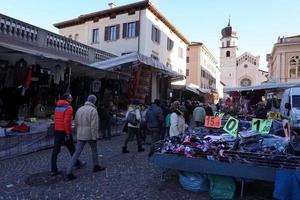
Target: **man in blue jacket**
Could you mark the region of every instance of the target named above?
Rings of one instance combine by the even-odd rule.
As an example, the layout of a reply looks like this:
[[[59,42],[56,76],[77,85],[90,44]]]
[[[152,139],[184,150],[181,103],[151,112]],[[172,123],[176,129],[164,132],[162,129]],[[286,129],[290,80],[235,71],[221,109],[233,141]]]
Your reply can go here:
[[[163,114],[162,110],[160,106],[160,101],[157,99],[156,98],[150,107],[149,107],[147,112],[146,115],[146,120],[147,126],[151,134],[152,138],[152,147],[156,141],[157,142],[160,138],[160,134],[161,124],[162,124],[164,120],[163,118]]]

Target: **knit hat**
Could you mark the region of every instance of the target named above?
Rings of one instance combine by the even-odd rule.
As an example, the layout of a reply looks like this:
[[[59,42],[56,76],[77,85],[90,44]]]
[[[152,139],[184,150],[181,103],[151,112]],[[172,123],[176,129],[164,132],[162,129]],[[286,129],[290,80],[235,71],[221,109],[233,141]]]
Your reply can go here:
[[[92,103],[95,104],[97,100],[97,97],[94,95],[89,95],[87,99],[87,101]]]

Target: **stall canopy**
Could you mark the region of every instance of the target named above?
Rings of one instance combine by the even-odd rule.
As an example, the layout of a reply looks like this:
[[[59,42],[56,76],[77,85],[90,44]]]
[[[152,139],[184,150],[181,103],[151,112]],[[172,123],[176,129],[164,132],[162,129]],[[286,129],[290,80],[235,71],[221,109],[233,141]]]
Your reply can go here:
[[[119,67],[126,64],[131,63],[135,64],[136,63],[142,63],[149,66],[154,68],[167,75],[178,80],[179,79],[184,79],[184,76],[172,70],[171,68],[167,67],[162,63],[157,60],[139,53],[135,52],[129,54],[114,58],[107,60],[94,63],[91,66],[101,69],[106,70],[115,70],[119,69]]]
[[[295,82],[281,83],[273,81],[267,81],[269,82],[265,82],[260,85],[252,86],[239,87],[229,88],[224,88],[224,92],[227,93],[237,92],[248,91],[263,90],[280,89],[285,89],[295,87],[300,87],[300,82]]]
[[[5,50],[10,52],[12,52],[8,50],[11,50],[25,54],[29,54],[34,56],[37,57],[40,62],[47,62],[47,59],[51,59],[51,60],[63,62],[72,64],[72,73],[78,75],[84,76],[85,75],[95,78],[101,78],[108,77],[112,79],[123,79],[128,80],[130,77],[130,75],[121,72],[117,72],[98,68],[89,64],[71,60],[66,57],[62,56],[58,56],[50,53],[27,48],[10,44],[7,44],[0,41],[0,47]]]
[[[192,92],[198,95],[202,94],[200,93],[207,94],[205,93],[210,93],[210,90],[208,89],[201,88],[197,85],[190,83],[180,84],[172,83],[172,88],[175,89],[187,90]]]

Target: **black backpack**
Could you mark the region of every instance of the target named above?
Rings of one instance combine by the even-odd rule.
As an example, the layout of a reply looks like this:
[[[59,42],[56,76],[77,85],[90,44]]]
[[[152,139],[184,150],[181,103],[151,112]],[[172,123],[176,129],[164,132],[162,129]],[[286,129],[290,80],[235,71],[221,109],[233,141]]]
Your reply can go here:
[[[131,111],[128,113],[128,114],[126,119],[128,123],[133,124],[131,125],[136,126],[140,123],[139,122],[136,117],[135,110]]]

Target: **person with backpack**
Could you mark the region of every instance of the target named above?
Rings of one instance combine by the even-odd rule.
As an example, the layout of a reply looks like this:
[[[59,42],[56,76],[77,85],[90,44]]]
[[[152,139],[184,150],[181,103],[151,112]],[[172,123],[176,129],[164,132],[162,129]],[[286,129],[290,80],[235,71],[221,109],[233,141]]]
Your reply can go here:
[[[71,105],[70,104],[72,101],[72,95],[68,93],[65,93],[62,97],[62,99],[57,102],[54,114],[54,146],[51,158],[51,175],[54,176],[60,174],[57,167],[57,157],[60,151],[61,147],[62,146],[66,146],[69,151],[71,156],[73,155],[75,151],[75,147],[73,142],[72,131],[72,125],[73,109]],[[75,165],[78,169],[79,168],[86,164],[78,160],[77,159]]]
[[[141,118],[141,114],[138,104],[139,106],[139,102],[136,100],[135,100],[128,106],[128,110],[126,114],[126,120],[128,124],[127,136],[126,137],[124,145],[122,148],[122,152],[125,153],[129,153],[129,151],[127,149],[127,145],[130,140],[133,139],[134,136],[136,136],[137,144],[138,148],[138,152],[140,152],[144,151],[144,147],[143,149],[140,136],[140,128]]]

